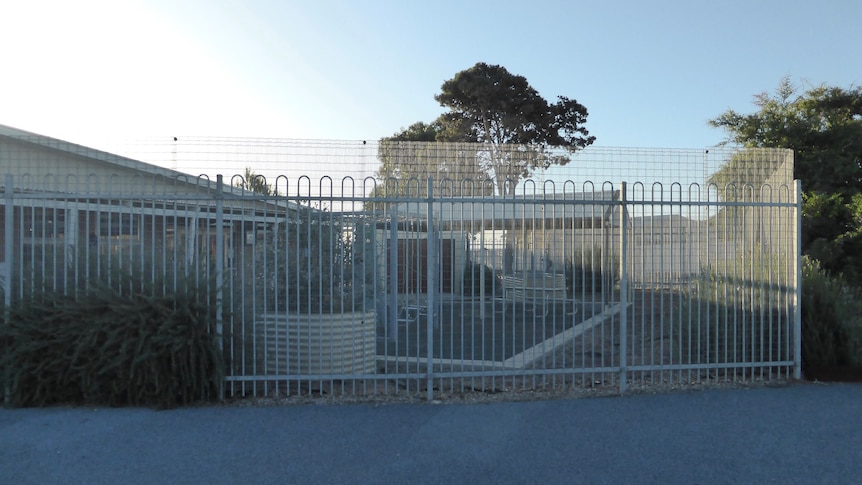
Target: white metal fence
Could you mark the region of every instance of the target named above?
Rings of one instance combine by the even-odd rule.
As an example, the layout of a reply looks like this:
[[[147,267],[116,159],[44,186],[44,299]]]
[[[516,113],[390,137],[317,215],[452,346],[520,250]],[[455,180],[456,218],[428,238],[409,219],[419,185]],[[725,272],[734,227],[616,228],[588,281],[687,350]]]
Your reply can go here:
[[[698,382],[713,379],[774,379],[800,375],[799,248],[799,186],[789,181],[731,179],[727,184],[531,182],[502,197],[464,189],[474,182],[457,182],[463,190],[451,191],[451,181],[419,180],[387,193],[375,179],[271,179],[280,193],[266,195],[236,188],[239,179],[166,178],[159,174],[117,187],[108,176],[5,175],[0,201],[0,225],[3,229],[0,280],[5,304],[46,289],[75,295],[98,283],[121,286],[131,280],[151,282],[150,291],[171,292],[174,284],[191,281],[208,289],[214,327],[228,364],[226,390],[233,395],[289,394],[311,390],[353,394],[439,392],[581,386],[616,386],[623,392],[630,383]]]

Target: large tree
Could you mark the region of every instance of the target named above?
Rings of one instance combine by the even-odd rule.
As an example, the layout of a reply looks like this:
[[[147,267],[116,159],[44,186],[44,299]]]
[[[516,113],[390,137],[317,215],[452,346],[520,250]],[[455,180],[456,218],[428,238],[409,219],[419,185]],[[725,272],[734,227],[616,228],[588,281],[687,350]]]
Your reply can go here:
[[[478,63],[472,67],[457,73],[453,78],[444,82],[435,98],[447,111],[431,124],[418,123],[392,137],[381,139],[381,178],[391,177],[402,178],[407,174],[422,176],[433,172],[491,180],[496,191],[503,196],[511,194],[520,180],[530,176],[536,169],[569,163],[572,153],[593,143],[595,139],[584,126],[588,115],[587,109],[575,100],[560,95],[555,103],[548,103],[522,76],[512,74],[502,66]],[[391,148],[399,142],[430,141],[431,134],[436,142],[462,142],[456,150],[457,156],[446,155],[442,165],[430,170],[415,157],[411,157],[408,144],[401,143],[398,153],[409,153],[399,158],[392,156]],[[420,150],[431,150],[430,146],[425,145]],[[415,160],[416,168],[409,166]]]
[[[862,87],[843,88],[823,85],[810,88],[801,94],[788,78],[783,78],[774,96],[764,92],[755,97],[757,112],[745,115],[729,110],[709,122],[712,126],[724,129],[728,135],[728,142],[748,147],[780,147],[794,149],[794,177],[800,179],[804,190],[803,199],[803,251],[812,257],[821,261],[824,268],[835,273],[844,273],[856,285],[862,284],[862,215]],[[728,181],[727,174],[730,170],[744,172],[764,178],[768,171],[752,167],[725,167],[711,177],[713,181]],[[758,159],[739,157],[731,161],[731,165],[756,163]],[[755,184],[761,180],[746,181]]]
[[[448,192],[440,195],[491,195],[493,186],[487,175],[480,165],[475,144],[461,143],[443,143],[436,141],[441,132],[441,124],[436,121],[429,124],[418,122],[390,137],[382,139],[378,148],[378,159],[382,162],[377,174],[383,184],[375,189],[374,195],[405,196],[423,197],[427,195],[427,178],[433,178],[441,190]]]
[[[729,110],[709,122],[712,126],[724,129],[728,135],[728,141],[748,147],[765,147],[788,148],[794,150],[794,177],[801,180],[806,192],[831,193],[836,192],[849,195],[862,191],[862,88],[844,88],[821,85],[799,94],[788,78],[784,78],[773,96],[765,92],[754,97],[758,112],[746,115]]]
[[[267,183],[267,181],[265,177],[254,172],[250,167],[245,167],[244,174],[240,177],[235,177],[234,186],[262,195],[273,196],[277,196],[279,195],[277,190]]]

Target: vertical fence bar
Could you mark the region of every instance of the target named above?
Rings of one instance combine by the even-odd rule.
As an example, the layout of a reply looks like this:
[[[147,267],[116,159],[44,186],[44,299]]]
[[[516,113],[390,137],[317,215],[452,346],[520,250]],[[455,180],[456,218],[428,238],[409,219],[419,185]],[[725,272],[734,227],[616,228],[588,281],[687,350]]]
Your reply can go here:
[[[7,325],[11,305],[12,289],[12,254],[14,250],[14,194],[13,177],[10,173],[5,176],[4,197],[5,208],[4,213],[4,258],[3,273],[0,277],[3,283],[4,305],[4,316],[2,324]],[[4,401],[5,405],[9,405],[11,401],[11,391],[8,376],[4,376]],[[11,372],[7,368],[4,372]]]
[[[217,177],[217,186],[215,195],[216,211],[216,224],[215,271],[215,301],[216,305],[215,312],[216,326],[215,331],[219,352],[223,352],[224,341],[223,340],[223,298],[225,247],[224,246],[224,206],[223,177],[220,173]],[[225,387],[223,380],[219,387],[219,395],[223,400]]]
[[[627,211],[627,189],[626,182],[621,182],[620,203],[620,277],[620,389],[621,394],[626,392],[627,382],[627,355],[628,349],[627,345],[628,287],[628,272],[627,265],[628,261],[627,252],[628,247],[627,234],[627,226],[628,222]]]
[[[389,262],[388,260],[389,284],[387,287],[389,301],[388,312],[388,337],[398,345],[398,249],[398,238],[397,227],[398,223],[397,208],[398,203],[392,204],[392,210],[389,220]]]
[[[801,330],[802,320],[802,283],[801,279],[802,271],[802,236],[801,232],[802,224],[802,188],[800,180],[794,180],[794,208],[795,212],[794,223],[794,233],[795,249],[794,254],[795,262],[794,266],[793,283],[795,291],[794,298],[794,326],[793,330],[794,334],[794,369],[793,371],[794,379],[801,379],[802,375],[802,334]]]
[[[428,178],[427,183],[427,229],[426,236],[428,240],[427,244],[426,279],[428,289],[426,319],[427,345],[426,394],[429,401],[433,401],[433,350],[434,346],[433,335],[433,330],[434,316],[436,312],[436,288],[434,276],[438,268],[436,260],[436,253],[437,249],[433,213],[433,178]]]
[[[12,293],[11,289],[12,281],[12,254],[14,250],[14,198],[13,177],[10,173],[5,176],[4,199],[5,207],[4,218],[4,258],[3,273],[0,277],[3,283],[4,303],[4,309],[8,310],[11,305],[11,301]]]

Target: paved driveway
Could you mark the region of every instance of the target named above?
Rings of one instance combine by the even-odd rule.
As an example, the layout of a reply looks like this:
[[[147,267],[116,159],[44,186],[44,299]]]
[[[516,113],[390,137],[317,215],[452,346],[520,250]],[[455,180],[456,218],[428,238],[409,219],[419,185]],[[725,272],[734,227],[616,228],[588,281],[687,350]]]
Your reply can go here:
[[[579,304],[568,301],[546,306],[508,302],[497,302],[485,303],[466,301],[445,301],[439,316],[442,325],[434,328],[433,358],[503,362],[548,339],[560,334],[594,315],[593,305]],[[379,341],[378,355],[395,356],[427,357],[427,317],[423,315],[406,323],[398,324],[397,337]],[[486,318],[482,320],[480,308],[485,305]],[[540,311],[546,308],[547,314]]]
[[[715,390],[604,398],[484,404],[313,405],[272,407],[211,407],[173,410],[64,408],[0,410],[0,484],[267,483],[472,483],[648,483],[677,484],[740,483],[815,483],[848,484],[862,482],[862,385],[804,383],[774,388]]]

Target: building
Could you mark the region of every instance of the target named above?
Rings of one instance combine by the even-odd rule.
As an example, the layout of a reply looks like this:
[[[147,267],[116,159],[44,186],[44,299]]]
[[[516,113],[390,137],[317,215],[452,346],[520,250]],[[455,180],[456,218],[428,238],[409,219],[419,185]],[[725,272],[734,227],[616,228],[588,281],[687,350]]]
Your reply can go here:
[[[38,284],[59,289],[66,288],[81,278],[114,270],[148,273],[167,277],[177,271],[239,271],[244,260],[252,257],[250,248],[290,211],[299,210],[297,205],[286,201],[260,197],[224,181],[201,178],[64,141],[0,125],[0,284],[8,288],[11,280],[19,282],[18,289]],[[224,254],[224,259],[216,262],[215,254]]]
[[[432,235],[438,240],[441,290],[445,293],[461,291],[461,276],[469,264],[482,264],[501,274],[531,271],[562,273],[566,262],[577,258],[585,252],[592,253],[598,248],[610,247],[621,222],[620,214],[619,191],[608,190],[595,192],[536,194],[511,197],[444,197],[436,199],[430,205],[426,202],[402,202],[389,209],[388,216],[398,222],[397,240],[399,281],[417,281],[413,287],[402,288],[403,292],[414,292],[414,287],[423,290],[426,272],[427,242]],[[389,267],[395,259],[387,259]]]

